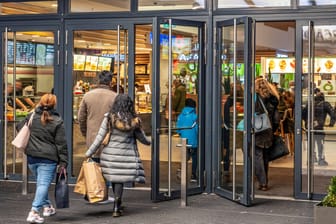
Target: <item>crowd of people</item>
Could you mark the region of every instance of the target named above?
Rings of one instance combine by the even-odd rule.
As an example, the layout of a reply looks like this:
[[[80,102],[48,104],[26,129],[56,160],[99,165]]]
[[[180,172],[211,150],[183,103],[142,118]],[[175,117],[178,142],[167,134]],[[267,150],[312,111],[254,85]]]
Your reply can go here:
[[[112,84],[113,74],[107,71],[103,71],[98,74],[99,80],[98,85],[85,94],[80,104],[78,115],[78,119],[80,130],[86,141],[87,150],[85,154],[85,158],[92,158],[95,162],[100,164],[107,187],[112,186],[113,196],[108,197],[107,201],[113,202],[112,215],[117,218],[123,214],[122,200],[124,184],[128,182],[145,183],[145,174],[141,159],[138,151],[137,140],[146,145],[151,145],[151,139],[146,136],[142,128],[142,122],[136,113],[133,100],[126,94],[116,92]],[[52,93],[47,93],[42,96],[38,104],[28,116],[17,125],[17,131],[21,129],[26,121],[33,115],[30,138],[25,152],[27,156],[30,170],[37,178],[35,196],[26,221],[32,223],[43,223],[44,219],[41,214],[45,217],[53,215],[57,212],[48,197],[48,190],[58,169],[66,169],[68,162],[68,150],[63,119],[56,110],[57,97]],[[262,113],[266,107],[271,123],[271,129],[255,134],[255,175],[259,184],[258,189],[264,191],[269,189],[268,175],[269,163],[267,156],[267,150],[272,147],[274,134],[279,134],[288,140],[291,153],[294,153],[294,94],[290,91],[282,91],[264,78],[255,78],[255,113]],[[179,79],[175,79],[174,85],[172,109],[176,116],[177,135],[188,140],[189,151],[192,162],[191,182],[197,182],[198,146],[198,125],[197,104],[192,98],[187,98],[184,83]],[[330,117],[329,127],[335,126],[336,118],[335,111],[331,104],[325,101],[323,93],[316,89],[314,101],[314,130],[321,131],[314,136],[317,147],[316,163],[321,166],[328,166],[323,146],[324,136],[323,132],[327,115]],[[229,173],[230,165],[230,117],[225,115],[230,114],[230,109],[233,105],[233,88],[231,84],[231,93],[224,106],[224,123],[223,138],[225,151],[223,155],[225,172]],[[236,85],[237,97],[243,99],[244,93],[242,85]],[[307,106],[303,106],[302,117],[307,127]],[[107,144],[102,144],[108,133],[109,138]]]

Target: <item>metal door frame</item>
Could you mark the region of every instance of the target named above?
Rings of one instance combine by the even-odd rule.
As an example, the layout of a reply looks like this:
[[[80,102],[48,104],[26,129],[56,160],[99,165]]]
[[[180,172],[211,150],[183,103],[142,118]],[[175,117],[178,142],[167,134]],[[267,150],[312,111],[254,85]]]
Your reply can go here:
[[[172,40],[171,35],[172,26],[177,25],[198,27],[199,31],[199,36],[200,52],[199,59],[200,63],[199,68],[199,72],[200,76],[198,80],[199,91],[198,96],[199,108],[199,151],[200,165],[199,170],[204,171],[204,142],[202,137],[204,132],[201,127],[204,127],[204,119],[202,119],[202,115],[204,116],[206,109],[199,105],[204,105],[204,99],[205,95],[204,91],[205,81],[205,59],[204,54],[205,22],[168,18],[153,18],[153,78],[152,83],[154,96],[153,105],[153,111],[152,118],[153,122],[152,135],[154,139],[152,149],[152,192],[151,196],[152,200],[156,202],[180,198],[181,191],[179,190],[174,191],[170,189],[171,176],[170,165],[168,168],[168,192],[160,192],[160,150],[159,137],[161,128],[160,127],[160,104],[159,106],[160,98],[160,24],[165,23],[169,23],[169,55],[171,55]],[[199,187],[190,189],[189,188],[187,194],[199,194],[203,192],[204,184],[204,178],[199,178],[200,180]],[[169,56],[169,82],[171,85],[172,69],[171,71],[172,65],[171,56]],[[168,128],[169,134],[172,129],[171,123],[169,122]],[[171,146],[169,142],[168,150],[171,151]],[[169,158],[167,163],[170,163]]]
[[[244,127],[246,127],[244,131],[243,149],[244,153],[244,162],[243,193],[238,195],[235,191],[235,176],[233,176],[233,191],[225,190],[219,186],[219,180],[220,170],[218,158],[221,158],[218,154],[221,144],[217,141],[217,147],[213,159],[213,164],[215,172],[214,177],[216,179],[214,188],[214,192],[219,195],[247,206],[251,205],[254,198],[253,176],[254,150],[254,136],[252,130],[251,122],[246,122],[252,120],[252,116],[254,109],[254,104],[252,104],[252,91],[254,88],[254,70],[253,68],[255,51],[255,22],[249,17],[244,17],[242,18],[235,18],[222,21],[218,21],[216,25],[217,41],[216,70],[217,68],[216,78],[219,79],[221,73],[220,62],[222,39],[222,27],[229,26],[234,26],[234,40],[236,43],[236,26],[240,24],[244,24],[244,32],[245,36],[244,47],[244,61],[246,65],[244,68],[244,75],[245,73],[244,82]],[[218,139],[221,140],[221,110],[219,107],[216,111],[217,127]],[[216,97],[216,105],[221,105],[220,85],[218,84],[215,95],[220,97]],[[220,84],[220,79],[216,81]],[[236,70],[234,64],[234,73]],[[232,169],[235,169],[235,163]],[[235,127],[233,127],[233,128],[235,132]]]
[[[7,21],[6,23],[1,22],[0,25],[2,44],[3,48],[7,53],[7,44],[6,46],[7,34],[9,32],[39,31],[53,32],[54,36],[54,81],[53,79],[54,84],[55,92],[60,99],[63,97],[60,89],[62,85],[59,81],[63,79],[61,71],[62,69],[62,58],[61,54],[62,44],[62,40],[60,36],[60,32],[62,27],[59,23],[52,20],[46,20],[41,22],[37,22],[32,25],[31,23],[11,21],[9,26]],[[23,154],[23,165],[22,174],[14,173],[16,174],[8,174],[5,166],[7,159],[6,151],[7,149],[7,140],[6,136],[7,128],[7,121],[3,98],[1,98],[0,102],[0,113],[1,121],[0,135],[6,137],[0,140],[0,144],[3,145],[3,151],[0,152],[0,172],[4,179],[11,179],[18,180],[22,179],[26,184],[28,179],[28,172],[26,160]],[[7,65],[7,55],[3,53],[2,55],[1,66],[3,68],[0,72],[1,77],[6,77],[5,81],[7,81],[7,71],[5,68]],[[61,114],[63,113],[63,106],[61,99],[60,102],[58,105],[58,109]],[[27,189],[25,186],[23,189],[23,193],[27,193]],[[2,84],[0,88],[1,92],[5,91]]]
[[[314,178],[313,173],[314,169],[313,154],[314,147],[312,143],[311,134],[311,128],[308,121],[307,156],[307,174],[308,176],[306,184],[302,180],[302,160],[303,156],[302,143],[303,134],[302,117],[302,79],[301,75],[295,75],[295,133],[296,131],[295,140],[295,159],[294,168],[295,172],[294,177],[294,197],[298,199],[311,200],[321,200],[325,194],[318,193],[314,193],[313,188],[313,180]],[[311,81],[311,78],[314,74],[314,65],[315,55],[314,51],[315,45],[315,33],[314,29],[315,25],[332,25],[336,24],[336,20],[332,19],[316,19],[308,20],[296,20],[296,54],[295,59],[296,63],[295,72],[297,74],[302,74],[303,44],[303,36],[302,27],[308,27],[308,42],[309,46],[308,53],[308,80]],[[308,87],[308,100],[314,97],[314,91],[309,84]],[[314,115],[308,110],[308,120]],[[307,184],[307,192],[303,192],[302,189]],[[310,102],[307,107],[311,107]]]

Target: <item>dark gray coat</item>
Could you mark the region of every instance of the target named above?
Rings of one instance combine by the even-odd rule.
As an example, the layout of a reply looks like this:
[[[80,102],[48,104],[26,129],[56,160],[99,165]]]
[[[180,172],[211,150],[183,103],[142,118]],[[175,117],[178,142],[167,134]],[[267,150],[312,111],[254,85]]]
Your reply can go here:
[[[49,112],[52,116],[54,120],[44,125],[42,124],[41,119],[42,110],[37,106],[30,129],[31,132],[29,140],[25,153],[30,156],[34,157],[38,157],[48,159],[57,162],[61,166],[66,167],[68,162],[68,155],[67,144],[65,136],[65,130],[63,120],[59,114],[54,110],[50,110]],[[22,121],[17,125],[16,129],[19,130],[23,127],[24,123],[30,119],[31,113]]]
[[[137,143],[137,138],[142,144],[150,145],[151,141],[145,136],[144,132],[141,128],[141,123],[139,118],[134,118],[131,125],[126,124],[124,121],[115,119],[111,121],[113,127],[109,142],[103,149],[100,158],[100,163],[104,177],[107,181],[111,181],[115,183],[121,183],[132,182],[145,183],[145,174],[138,150]],[[86,152],[86,157],[91,157],[99,148],[104,139],[105,136],[109,130],[108,126],[109,122],[109,115],[107,112],[104,117],[97,135],[93,143]]]

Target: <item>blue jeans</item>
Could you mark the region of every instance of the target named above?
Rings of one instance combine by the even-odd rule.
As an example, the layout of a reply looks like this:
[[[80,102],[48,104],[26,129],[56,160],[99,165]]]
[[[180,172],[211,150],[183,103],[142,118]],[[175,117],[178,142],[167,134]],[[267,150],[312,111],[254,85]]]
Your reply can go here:
[[[36,187],[35,196],[32,205],[32,210],[39,212],[40,209],[47,206],[51,205],[51,203],[48,197],[48,191],[51,184],[54,178],[56,170],[57,164],[55,163],[36,163],[32,164],[28,164],[29,168],[36,177]]]

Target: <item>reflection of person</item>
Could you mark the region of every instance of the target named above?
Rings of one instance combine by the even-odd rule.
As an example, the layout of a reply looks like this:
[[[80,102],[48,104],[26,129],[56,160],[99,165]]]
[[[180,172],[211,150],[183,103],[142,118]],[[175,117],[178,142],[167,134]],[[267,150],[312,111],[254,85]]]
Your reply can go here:
[[[174,82],[174,88],[175,86],[172,103],[172,108],[174,114],[175,111],[177,117],[185,106],[186,92],[186,88],[184,84],[182,83],[180,79],[175,79]]]
[[[179,133],[181,137],[182,138],[186,138],[188,143],[186,144],[191,145],[188,149],[192,160],[192,169],[191,182],[197,182],[197,177],[196,173],[197,167],[197,159],[198,137],[198,130],[196,108],[196,103],[193,99],[189,98],[187,98],[185,102],[185,106],[180,114],[177,119],[177,125],[176,123],[177,128],[182,128],[193,127],[190,129],[186,129],[178,130],[177,133]]]
[[[260,98],[267,109],[272,126],[272,129],[266,130],[255,134],[255,174],[259,183],[259,188],[257,189],[264,191],[268,190],[268,172],[269,162],[267,156],[267,150],[271,150],[268,148],[272,147],[273,139],[273,133],[278,129],[279,123],[278,116],[274,116],[277,112],[277,108],[279,101],[279,97],[277,89],[265,79],[261,78],[257,78],[255,81],[255,90],[256,94],[255,105],[255,113],[263,113],[264,111],[263,107],[259,100]]]
[[[141,127],[141,122],[135,111],[133,102],[129,96],[125,94],[119,94],[116,98],[110,113],[105,115],[100,127],[98,134],[93,143],[86,152],[86,157],[91,157],[99,148],[109,129],[111,133],[109,143],[103,149],[101,155],[101,166],[104,177],[107,181],[111,181],[115,199],[112,216],[117,217],[121,215],[121,211],[120,209],[122,200],[123,188],[124,183],[131,182],[145,183],[145,179],[143,166],[139,154],[137,146],[137,138],[142,144],[150,145],[151,141],[147,139],[143,130]]]
[[[56,211],[48,197],[48,191],[52,181],[53,181],[57,166],[65,168],[67,167],[68,159],[68,155],[67,144],[65,136],[65,130],[63,120],[55,109],[56,103],[56,96],[52,94],[46,94],[41,97],[38,107],[35,110],[35,112],[30,130],[30,138],[25,152],[27,155],[28,165],[30,170],[36,177],[37,182],[36,185],[35,197],[32,203],[32,207],[27,218],[27,222],[36,223],[43,223],[44,220],[39,213],[42,209],[43,216],[49,216],[54,215]],[[18,130],[22,128],[24,124],[32,115],[31,113],[26,119],[17,124],[17,128]]]
[[[224,123],[222,128],[223,140],[223,157],[224,173],[223,173],[226,178],[230,177],[229,176],[230,160],[230,129],[228,129],[232,126],[231,124],[230,113],[230,109],[233,105],[234,85],[232,84],[234,83],[230,84],[230,94],[225,102],[223,110],[224,113],[223,122]],[[244,91],[242,86],[241,83],[237,83],[236,86],[236,91],[237,103],[244,105],[243,104]]]
[[[314,98],[314,116],[311,128],[315,130],[320,131],[324,130],[324,127],[327,115],[329,115],[330,119],[329,127],[333,127],[335,123],[336,117],[334,108],[333,108],[329,102],[325,101],[325,98],[323,93],[319,91],[314,91],[316,92],[316,96]],[[315,156],[314,160],[318,163],[319,166],[327,166],[328,164],[329,163],[325,160],[324,143],[325,133],[321,132],[316,132],[318,133],[315,133],[313,138],[318,150],[318,158],[316,158],[316,153],[314,149]],[[308,117],[308,108],[306,104],[302,111],[302,116],[305,122],[305,123],[306,129],[308,125],[307,121]]]
[[[112,74],[108,71],[103,71],[99,73],[99,82],[96,88],[92,89],[84,95],[79,107],[78,116],[79,127],[82,134],[86,139],[86,146],[90,147],[96,137],[101,123],[104,117],[104,114],[110,111],[114,102],[115,98],[117,94],[110,88],[112,78]],[[93,157],[93,160],[99,163],[100,161],[99,157],[102,147],[99,149]],[[110,201],[114,199],[109,198]]]
[[[282,99],[283,99],[285,105],[285,109],[280,121],[280,128],[282,137],[286,139],[287,145],[291,155],[293,155],[294,151],[294,95],[293,93],[289,91],[285,91],[282,95]]]

